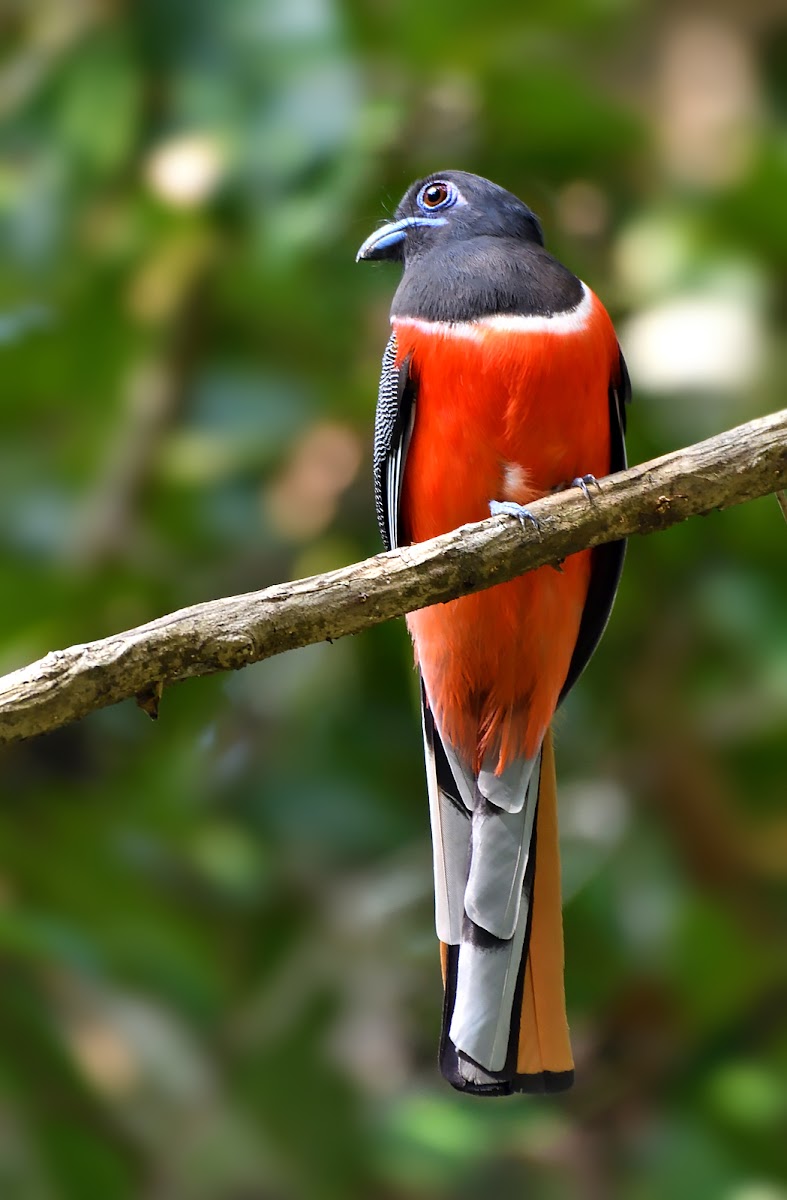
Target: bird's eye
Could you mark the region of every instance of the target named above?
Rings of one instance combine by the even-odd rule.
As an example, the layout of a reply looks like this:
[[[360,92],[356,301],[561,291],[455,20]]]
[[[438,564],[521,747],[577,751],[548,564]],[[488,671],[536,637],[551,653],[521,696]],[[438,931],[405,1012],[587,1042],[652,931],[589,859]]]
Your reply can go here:
[[[417,201],[420,207],[425,211],[431,211],[448,207],[456,203],[459,194],[454,184],[449,181],[437,180],[424,185],[418,194]]]

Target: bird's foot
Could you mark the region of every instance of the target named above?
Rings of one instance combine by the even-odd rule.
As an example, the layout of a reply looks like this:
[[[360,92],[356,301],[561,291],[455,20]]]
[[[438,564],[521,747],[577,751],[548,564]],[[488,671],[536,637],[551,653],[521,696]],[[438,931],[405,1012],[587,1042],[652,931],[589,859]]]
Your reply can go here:
[[[589,490],[589,485],[595,486],[597,489],[601,489],[597,479],[593,474],[588,473],[580,477],[573,478],[569,486],[579,488],[587,500],[591,503],[591,496]]]
[[[513,501],[497,501],[493,500],[489,502],[490,515],[508,515],[516,517],[524,530],[527,522],[531,523],[537,531],[541,528],[536,517],[532,514],[528,508]]]

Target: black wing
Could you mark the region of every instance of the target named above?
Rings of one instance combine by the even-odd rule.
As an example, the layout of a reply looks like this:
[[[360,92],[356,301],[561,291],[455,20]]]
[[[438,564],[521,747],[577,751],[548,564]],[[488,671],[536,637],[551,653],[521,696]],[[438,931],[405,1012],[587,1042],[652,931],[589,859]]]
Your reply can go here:
[[[416,386],[410,374],[410,356],[397,368],[396,363],[396,335],[394,331],[389,339],[383,358],[375,421],[373,458],[376,513],[382,539],[386,549],[390,550],[399,544],[399,504],[406,457],[415,416]]]
[[[597,646],[608,621],[621,573],[625,554],[625,539],[599,546],[592,550],[591,577],[576,644],[566,679],[560,694],[560,703],[583,671]],[[631,385],[625,361],[621,352],[619,358],[619,378],[609,386],[609,408],[611,439],[610,474],[623,469],[626,465],[625,441],[626,417],[625,405],[631,400]]]

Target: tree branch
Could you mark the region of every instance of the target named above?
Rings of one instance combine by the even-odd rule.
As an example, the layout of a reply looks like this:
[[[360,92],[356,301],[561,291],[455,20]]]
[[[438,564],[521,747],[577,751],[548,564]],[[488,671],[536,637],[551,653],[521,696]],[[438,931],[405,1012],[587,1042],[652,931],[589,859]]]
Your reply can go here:
[[[239,668],[290,649],[351,634],[426,605],[443,602],[508,580],[536,567],[559,563],[571,553],[626,536],[652,533],[689,518],[780,491],[787,486],[787,409],[725,432],[688,448],[605,478],[587,500],[577,488],[555,494],[531,504],[540,528],[523,528],[513,516],[497,516],[424,542],[322,575],[279,585],[258,592],[201,603],[108,638],[54,652],[0,680],[0,742],[10,742],[52,730],[94,710],[135,696],[153,716],[163,687],[186,678]]]

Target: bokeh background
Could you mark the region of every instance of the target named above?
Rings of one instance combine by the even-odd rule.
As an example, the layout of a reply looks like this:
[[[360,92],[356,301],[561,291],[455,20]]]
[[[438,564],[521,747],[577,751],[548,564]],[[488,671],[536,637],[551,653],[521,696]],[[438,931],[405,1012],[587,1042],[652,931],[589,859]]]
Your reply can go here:
[[[432,926],[430,858],[414,677],[403,622],[167,692],[157,726],[130,702],[2,754],[0,820],[0,1195],[6,1200],[432,1200],[492,1196],[507,1200],[783,1200],[787,1193],[787,922],[785,918],[787,707],[786,526],[773,497],[633,543],[606,641],[558,720],[569,1002],[578,1067],[576,1088],[565,1096],[481,1103],[453,1094],[435,1068],[441,990]],[[385,0],[5,0],[0,7],[0,668],[7,671],[53,648],[111,633],[185,604],[343,565],[378,550],[370,483],[370,429],[395,267],[353,265],[355,249],[416,176],[445,165],[478,171],[523,195],[543,218],[550,246],[603,296],[618,325],[634,381],[629,454],[637,462],[784,405],[787,301],[787,13],[777,1],[720,2]]]

